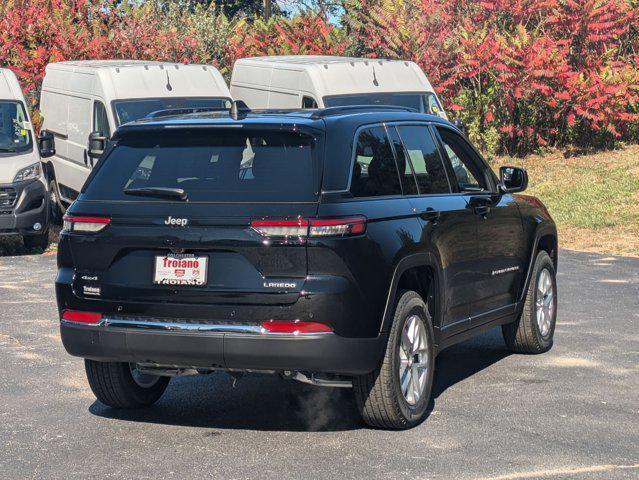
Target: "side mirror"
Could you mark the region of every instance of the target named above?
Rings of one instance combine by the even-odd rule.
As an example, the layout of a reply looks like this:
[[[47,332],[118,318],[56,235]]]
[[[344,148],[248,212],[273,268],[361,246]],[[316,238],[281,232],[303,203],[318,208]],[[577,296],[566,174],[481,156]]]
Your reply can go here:
[[[453,125],[459,129],[463,134],[466,138],[467,136],[467,132],[465,123],[459,118],[453,120]]]
[[[506,166],[504,167],[500,167],[499,171],[500,179],[500,187],[503,193],[515,193],[524,191],[528,185],[528,175],[525,169],[517,167]]]
[[[52,156],[56,154],[55,143],[55,138],[52,132],[46,130],[42,130],[39,135],[37,139],[37,143],[39,152],[42,158],[47,158]]]
[[[88,146],[87,151],[88,156],[93,159],[97,159],[101,157],[106,147],[107,138],[100,132],[92,132],[89,136]]]

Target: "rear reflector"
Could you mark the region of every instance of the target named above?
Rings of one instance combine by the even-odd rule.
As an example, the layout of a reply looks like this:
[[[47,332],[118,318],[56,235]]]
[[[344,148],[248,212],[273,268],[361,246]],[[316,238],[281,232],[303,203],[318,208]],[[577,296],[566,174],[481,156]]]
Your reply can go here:
[[[357,217],[330,219],[305,219],[300,217],[294,220],[256,220],[251,223],[251,227],[263,236],[274,237],[325,237],[358,235],[366,232],[366,217]]]
[[[65,310],[62,315],[63,319],[68,321],[77,323],[97,325],[100,321],[102,317],[100,313],[92,312],[87,312],[72,310]]]
[[[84,216],[65,215],[63,218],[64,221],[63,226],[63,231],[72,232],[76,232],[95,233],[101,231],[109,225],[111,220],[110,217]]]
[[[329,326],[321,323],[311,322],[306,322],[297,320],[295,321],[273,321],[263,322],[261,325],[264,333],[285,333],[297,335],[300,334],[323,333],[329,333],[333,331]]]

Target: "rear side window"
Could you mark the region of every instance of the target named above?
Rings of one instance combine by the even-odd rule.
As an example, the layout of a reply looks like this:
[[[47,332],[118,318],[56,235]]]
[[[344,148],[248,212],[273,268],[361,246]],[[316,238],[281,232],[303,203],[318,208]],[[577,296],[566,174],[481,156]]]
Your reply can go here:
[[[228,127],[198,131],[185,130],[139,133],[122,139],[111,153],[103,160],[103,164],[87,187],[85,193],[91,200],[167,201],[163,198],[127,194],[124,190],[168,188],[184,190],[191,202],[308,202],[317,200],[319,177],[315,149],[316,140],[307,134],[265,130],[233,130]]]
[[[368,197],[401,195],[402,192],[396,164],[389,140],[383,127],[373,127],[361,131],[358,136],[356,144],[355,157],[351,179],[350,191],[354,197]]]
[[[450,188],[444,166],[435,142],[427,126],[400,126],[398,128],[407,155],[413,168],[420,194],[439,194],[450,193]]]
[[[407,159],[406,153],[403,146],[402,141],[395,127],[389,126],[387,131],[395,151],[398,171],[399,171],[404,195],[413,195],[418,194],[417,186],[410,162]]]

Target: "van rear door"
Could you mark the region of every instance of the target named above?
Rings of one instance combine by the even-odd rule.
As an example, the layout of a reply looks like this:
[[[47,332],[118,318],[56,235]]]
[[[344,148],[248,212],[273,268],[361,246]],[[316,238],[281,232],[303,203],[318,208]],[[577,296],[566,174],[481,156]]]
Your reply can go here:
[[[68,242],[76,274],[75,295],[115,300],[189,303],[278,304],[295,302],[299,297],[307,271],[304,219],[317,215],[321,166],[318,154],[322,133],[268,126],[239,127],[235,125],[212,128],[179,128],[136,132],[118,139],[117,144],[96,169],[86,189],[70,211],[67,220]]]

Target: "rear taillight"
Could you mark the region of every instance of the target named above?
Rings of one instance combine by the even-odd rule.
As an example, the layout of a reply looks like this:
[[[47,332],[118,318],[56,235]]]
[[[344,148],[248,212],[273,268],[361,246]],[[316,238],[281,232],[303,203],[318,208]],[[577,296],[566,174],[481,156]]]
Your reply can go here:
[[[261,324],[264,333],[280,333],[297,335],[300,334],[326,333],[330,333],[334,330],[327,325],[321,323],[300,321],[299,320],[293,321],[274,321],[272,320]]]
[[[315,219],[310,221],[309,236],[314,237],[337,236],[343,236],[356,235],[364,233],[366,229],[366,219],[363,217],[352,217],[354,218],[336,219]]]
[[[289,236],[302,237],[307,236],[309,223],[306,219],[299,218],[294,220],[256,220],[251,222],[251,227],[263,236],[276,237],[291,237]]]
[[[263,236],[272,237],[330,237],[337,236],[342,237],[363,234],[366,230],[366,217],[355,217],[332,219],[311,219],[299,218],[292,220],[258,220],[251,222],[251,227]]]
[[[65,215],[63,218],[63,231],[70,232],[74,232],[95,233],[101,231],[109,225],[111,220],[110,217],[86,216]]]
[[[62,319],[71,322],[84,324],[91,325],[97,325],[100,321],[102,317],[100,313],[94,312],[89,312],[73,310],[65,310],[62,315]]]

